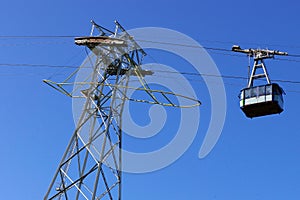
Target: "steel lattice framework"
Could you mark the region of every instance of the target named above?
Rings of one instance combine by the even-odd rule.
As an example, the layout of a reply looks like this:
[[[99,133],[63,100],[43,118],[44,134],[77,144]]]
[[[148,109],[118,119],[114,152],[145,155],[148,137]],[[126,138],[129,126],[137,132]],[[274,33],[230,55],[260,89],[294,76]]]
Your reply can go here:
[[[147,54],[144,51],[133,39],[117,21],[115,31],[111,31],[92,22],[91,36],[75,38],[75,43],[89,48],[92,52],[85,61],[86,65],[88,62],[92,67],[84,80],[79,82],[70,82],[77,71],[64,81],[59,83],[45,79],[44,82],[70,97],[84,99],[82,106],[82,111],[77,121],[76,128],[73,134],[52,181],[44,198],[45,200],[56,199],[84,199],[88,200],[103,199],[121,199],[122,155],[122,113],[125,100],[130,100],[138,102],[143,102],[167,106],[182,107],[172,102],[173,96],[178,97],[185,98],[193,102],[190,106],[199,106],[200,102],[191,98],[169,92],[157,90],[151,90],[144,79],[145,75],[152,75],[153,72],[141,69],[142,58]],[[132,99],[126,95],[129,89],[138,90],[144,92],[148,95],[149,99]],[[135,77],[141,84],[142,88],[129,88],[128,83],[130,77]],[[72,84],[74,87],[72,92],[65,88]],[[158,101],[157,94],[165,100],[163,101]],[[93,36],[97,29],[100,34]]]

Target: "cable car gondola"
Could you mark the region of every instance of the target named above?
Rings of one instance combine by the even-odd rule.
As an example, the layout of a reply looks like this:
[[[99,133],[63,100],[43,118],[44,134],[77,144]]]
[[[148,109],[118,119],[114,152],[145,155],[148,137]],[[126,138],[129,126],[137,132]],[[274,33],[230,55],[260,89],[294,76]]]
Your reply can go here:
[[[275,114],[280,114],[283,110],[283,95],[285,94],[283,90],[279,85],[275,83],[271,83],[267,71],[266,67],[263,60],[269,58],[274,58],[274,55],[287,55],[286,52],[273,51],[264,49],[263,50],[259,49],[242,49],[238,46],[234,45],[232,48],[232,51],[244,53],[248,54],[249,57],[254,57],[254,63],[247,87],[241,90],[239,97],[240,99],[240,107],[246,116],[250,118],[263,116]],[[254,86],[253,82],[256,79],[266,78],[267,84],[263,85]],[[259,68],[262,73],[256,73]]]
[[[283,97],[284,91],[278,84],[274,83],[270,84],[253,87],[247,88],[242,89],[240,95],[240,107],[247,117],[251,118],[256,117],[274,114],[280,114],[283,110]]]

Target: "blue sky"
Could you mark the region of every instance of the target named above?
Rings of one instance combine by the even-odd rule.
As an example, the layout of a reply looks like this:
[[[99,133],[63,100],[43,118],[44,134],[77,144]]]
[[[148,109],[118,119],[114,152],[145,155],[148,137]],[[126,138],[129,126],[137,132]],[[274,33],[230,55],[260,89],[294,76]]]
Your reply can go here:
[[[189,77],[197,90],[197,96],[202,102],[200,128],[194,141],[185,154],[173,164],[161,170],[145,174],[125,174],[123,178],[123,199],[157,199],[258,200],[300,199],[300,174],[299,145],[300,139],[298,122],[300,90],[299,84],[279,83],[286,90],[285,103],[285,110],[283,114],[248,120],[239,109],[237,93],[246,85],[246,80],[224,79],[227,98],[227,111],[225,124],[221,137],[212,152],[203,159],[198,159],[198,153],[208,126],[210,115],[210,101],[208,92],[202,79],[197,77]],[[299,34],[299,2],[294,0],[280,1],[197,1],[193,0],[179,1],[120,1],[61,1],[13,0],[2,2],[0,16],[1,31],[0,36],[77,36],[89,34],[91,19],[108,28],[113,28],[113,22],[116,18],[127,29],[151,26],[169,28],[183,33],[191,37],[204,46],[231,49],[232,44],[238,44],[245,48],[264,48],[277,49],[300,55]],[[2,182],[0,192],[3,199],[42,199],[46,191],[74,129],[71,106],[71,99],[55,91],[41,81],[46,78],[62,79],[73,70],[66,68],[59,68],[9,66],[4,64],[34,64],[79,66],[86,56],[82,48],[75,46],[72,38],[6,38],[0,37],[1,64],[0,71],[1,102],[0,107],[1,134],[0,151],[2,156],[0,170]],[[218,67],[222,75],[237,76],[247,76],[248,57],[229,56],[215,51],[208,51]],[[290,61],[268,60],[267,65],[271,79],[299,81],[299,57],[298,62]],[[178,66],[178,61],[166,60],[172,56],[163,57],[156,52],[153,56],[158,61],[172,66],[181,71],[186,71]],[[167,134],[174,129],[171,123],[166,128],[157,139],[163,138],[157,144],[162,144],[172,137]],[[140,148],[140,144],[134,144],[136,140],[131,140],[128,149]],[[138,123],[147,123],[150,119],[136,116]],[[287,57],[296,61],[297,58]],[[147,148],[152,149],[150,143]]]

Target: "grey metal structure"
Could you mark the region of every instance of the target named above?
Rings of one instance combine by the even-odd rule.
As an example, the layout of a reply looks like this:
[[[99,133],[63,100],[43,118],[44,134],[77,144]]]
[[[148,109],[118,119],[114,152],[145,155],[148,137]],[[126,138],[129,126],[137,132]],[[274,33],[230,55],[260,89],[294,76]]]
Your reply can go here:
[[[77,83],[72,82],[72,77],[77,73],[74,73],[64,81],[59,83],[45,79],[44,82],[64,94],[73,98],[83,98],[82,112],[77,122],[75,130],[58,167],[55,173],[54,177],[44,198],[46,200],[58,199],[71,200],[121,199],[122,167],[122,113],[125,100],[155,104],[166,106],[182,107],[171,101],[175,97],[186,98],[195,104],[190,106],[196,106],[201,105],[199,101],[191,98],[169,92],[157,90],[151,90],[144,79],[145,76],[154,74],[153,72],[141,69],[142,58],[147,54],[133,39],[117,21],[115,21],[115,30],[111,31],[99,25],[92,21],[92,29],[91,36],[75,38],[75,44],[78,45],[88,47],[92,52],[85,61],[92,64],[92,69],[85,80]],[[150,100],[144,99],[135,99],[131,98],[126,95],[129,89],[139,90],[146,93]],[[130,77],[138,80],[142,86],[141,88],[130,88],[128,85]],[[73,84],[75,88],[70,92],[64,87]],[[74,93],[74,91],[80,89],[80,95]],[[93,36],[96,30],[101,34]],[[158,102],[157,94],[160,97]]]

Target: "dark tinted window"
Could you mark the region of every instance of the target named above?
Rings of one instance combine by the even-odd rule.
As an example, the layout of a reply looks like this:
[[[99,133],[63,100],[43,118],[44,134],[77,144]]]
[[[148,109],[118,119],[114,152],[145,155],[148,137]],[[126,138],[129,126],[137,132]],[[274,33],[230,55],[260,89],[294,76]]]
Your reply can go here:
[[[253,88],[251,88],[250,91],[250,97],[256,97],[257,95],[257,87]]]
[[[250,89],[246,89],[245,92],[245,98],[250,98]]]
[[[274,95],[278,95],[282,94],[281,91],[281,90],[278,86],[274,85],[273,86],[273,93]]]
[[[261,86],[259,87],[258,88],[258,95],[260,96],[264,96],[266,93],[266,86]]]
[[[267,85],[266,88],[266,95],[268,95],[272,94],[272,85]]]

